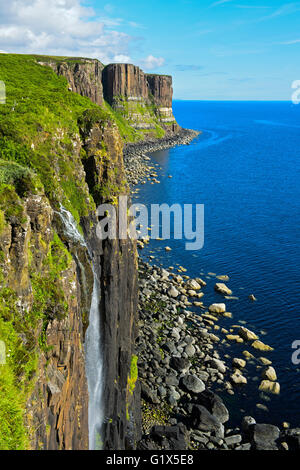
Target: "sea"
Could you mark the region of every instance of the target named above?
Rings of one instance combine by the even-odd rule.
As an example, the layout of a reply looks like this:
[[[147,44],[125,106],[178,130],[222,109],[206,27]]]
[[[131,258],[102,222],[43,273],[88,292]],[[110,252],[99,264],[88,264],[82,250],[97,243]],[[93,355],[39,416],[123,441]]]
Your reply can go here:
[[[230,280],[226,283],[237,299],[225,301],[227,310],[233,314],[233,319],[220,319],[219,326],[229,329],[233,325],[243,325],[258,334],[260,340],[274,348],[272,352],[258,352],[246,344],[238,344],[219,341],[217,349],[230,367],[233,357],[243,358],[243,351],[247,350],[257,357],[263,356],[271,360],[276,371],[281,388],[281,395],[270,395],[259,391],[262,370],[258,361],[248,361],[244,373],[248,381],[247,385],[237,388],[233,396],[224,391],[219,391],[231,413],[231,426],[240,425],[242,415],[252,415],[259,422],[281,425],[285,420],[293,426],[300,425],[300,356],[294,346],[300,348],[300,258],[299,254],[300,228],[300,107],[289,102],[174,101],[173,108],[177,122],[183,127],[201,131],[200,135],[190,144],[152,153],[151,160],[158,175],[159,184],[140,184],[133,201],[146,204],[150,210],[150,204],[204,204],[204,247],[196,251],[186,250],[186,240],[151,240],[142,251],[142,257],[149,261],[149,256],[154,256],[150,263],[166,267],[173,266],[175,273],[178,266],[183,266],[190,277],[200,277],[207,282],[203,299],[205,305],[225,300],[213,289],[219,275],[228,275]],[[249,294],[255,295],[257,302],[249,301]],[[172,249],[168,252],[164,251],[166,246]]]

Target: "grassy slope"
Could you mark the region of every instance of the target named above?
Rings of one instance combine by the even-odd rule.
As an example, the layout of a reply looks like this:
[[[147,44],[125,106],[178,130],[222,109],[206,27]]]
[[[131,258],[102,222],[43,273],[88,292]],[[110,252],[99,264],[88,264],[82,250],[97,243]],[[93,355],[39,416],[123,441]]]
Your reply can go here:
[[[118,115],[106,104],[102,109],[88,99],[68,91],[67,81],[62,77],[57,77],[51,69],[37,64],[35,56],[0,54],[0,80],[5,82],[7,95],[6,104],[0,104],[0,238],[12,221],[21,225],[24,221],[23,197],[31,193],[45,193],[54,208],[61,203],[71,211],[77,221],[96,206],[84,181],[78,177],[83,155],[74,149],[79,140],[78,122],[88,109],[98,117],[104,120],[115,120],[124,139],[131,141],[140,140],[141,134],[132,129],[123,117]],[[69,254],[58,236],[54,233],[45,262],[43,274],[32,272],[31,277],[34,299],[33,307],[24,318],[18,308],[16,292],[6,286],[6,280],[2,273],[4,254],[0,249],[0,340],[5,340],[8,355],[6,365],[0,365],[0,449],[28,449],[28,437],[24,424],[25,404],[32,388],[40,351],[45,346],[43,336],[36,338],[31,334],[41,322],[46,326],[48,319],[48,313],[54,301],[56,307],[60,304],[63,315],[65,306],[64,296],[59,283],[62,270],[66,268],[70,260]]]

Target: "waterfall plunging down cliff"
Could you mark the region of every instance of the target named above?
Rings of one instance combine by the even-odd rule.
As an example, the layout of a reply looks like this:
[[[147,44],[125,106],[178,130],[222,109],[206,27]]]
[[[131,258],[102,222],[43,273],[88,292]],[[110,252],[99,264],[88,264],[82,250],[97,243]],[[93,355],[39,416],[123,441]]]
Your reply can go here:
[[[76,225],[76,221],[70,212],[61,205],[59,214],[64,226],[65,234],[72,240],[87,248],[92,265],[93,275],[93,288],[91,304],[89,315],[89,325],[86,332],[85,339],[86,375],[88,383],[89,399],[89,410],[88,414],[89,428],[89,450],[100,450],[102,446],[101,435],[101,430],[104,416],[102,404],[102,369],[103,371],[102,359],[100,321],[100,313],[99,309],[100,301],[100,285],[95,268],[92,255],[83,237],[80,233]],[[75,261],[80,263],[80,269],[84,269],[76,255],[74,255]]]
[[[89,326],[86,333],[85,345],[86,357],[86,373],[88,381],[89,399],[89,450],[100,450],[102,446],[101,437],[101,427],[103,423],[102,390],[102,358],[101,343],[100,320],[99,304],[100,298],[100,289],[99,282],[93,266],[94,282],[92,299],[89,317]]]

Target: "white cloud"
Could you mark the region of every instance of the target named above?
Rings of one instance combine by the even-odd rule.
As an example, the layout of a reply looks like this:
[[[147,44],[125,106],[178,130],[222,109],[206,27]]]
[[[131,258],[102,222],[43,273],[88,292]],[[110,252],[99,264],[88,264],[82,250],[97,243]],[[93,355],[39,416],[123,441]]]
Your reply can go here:
[[[121,24],[123,19],[98,18],[92,8],[81,5],[80,0],[10,0],[0,0],[0,43],[2,48],[9,52],[80,56],[100,58],[104,63],[112,62],[117,56],[129,57],[128,52],[129,44],[134,38],[124,33],[110,28]]]
[[[165,59],[161,57],[158,58],[153,56],[154,55],[147,55],[149,56],[145,59],[141,61],[141,66],[146,70],[152,70],[160,67],[165,64]]]
[[[210,8],[212,8],[223,5],[223,4],[231,2],[233,0],[219,0],[215,2],[210,5]]]
[[[119,54],[121,55],[115,55],[113,59],[113,62],[116,63],[130,63],[131,61],[131,60],[130,56]]]
[[[300,39],[294,39],[296,40],[292,40],[279,43],[279,44],[284,45],[291,45],[300,43]]]

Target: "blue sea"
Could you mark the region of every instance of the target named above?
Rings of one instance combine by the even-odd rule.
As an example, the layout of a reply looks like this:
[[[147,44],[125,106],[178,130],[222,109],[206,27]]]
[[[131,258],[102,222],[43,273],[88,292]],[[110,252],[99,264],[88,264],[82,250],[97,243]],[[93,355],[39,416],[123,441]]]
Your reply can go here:
[[[202,134],[189,145],[152,153],[153,165],[157,166],[160,183],[140,185],[135,200],[147,204],[158,203],[205,204],[205,246],[199,251],[185,251],[185,240],[152,241],[143,251],[142,257],[156,256],[154,262],[165,267],[183,265],[187,270],[188,275],[206,280],[204,303],[223,302],[223,298],[214,292],[215,276],[227,274],[231,279],[226,283],[240,300],[226,300],[227,310],[233,313],[233,319],[218,322],[226,328],[245,322],[245,326],[255,331],[263,342],[274,347],[274,352],[260,353],[245,345],[218,346],[220,353],[231,357],[227,359],[229,366],[233,357],[243,357],[242,352],[247,349],[257,357],[264,356],[271,360],[276,370],[281,388],[280,396],[262,394],[258,389],[261,379],[261,369],[257,368],[258,362],[248,364],[244,371],[249,383],[231,396],[226,392],[221,395],[230,409],[232,425],[239,424],[242,415],[252,415],[260,422],[279,424],[286,420],[293,425],[300,425],[300,365],[292,364],[292,343],[300,338],[300,267],[299,244],[300,210],[300,107],[289,102],[230,102],[174,101],[174,113],[178,123],[183,127],[200,130]],[[250,302],[248,295],[254,294],[258,302]],[[256,404],[263,404],[268,410],[259,409]],[[164,251],[166,244],[173,249],[169,252]]]

